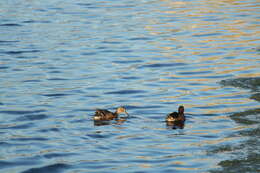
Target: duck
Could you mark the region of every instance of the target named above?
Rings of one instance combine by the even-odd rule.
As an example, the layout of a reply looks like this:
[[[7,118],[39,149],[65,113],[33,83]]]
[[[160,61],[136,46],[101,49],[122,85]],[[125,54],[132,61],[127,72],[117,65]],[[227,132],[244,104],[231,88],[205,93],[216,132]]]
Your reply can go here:
[[[185,120],[184,110],[184,106],[181,105],[180,107],[179,105],[178,112],[173,112],[167,115],[166,118],[166,122],[184,122]]]
[[[105,109],[96,109],[95,116],[94,114],[93,120],[96,121],[107,121],[115,119],[118,119],[118,115],[121,113],[125,113],[128,117],[130,115],[127,113],[125,108],[123,107],[118,107],[115,112],[112,112]]]

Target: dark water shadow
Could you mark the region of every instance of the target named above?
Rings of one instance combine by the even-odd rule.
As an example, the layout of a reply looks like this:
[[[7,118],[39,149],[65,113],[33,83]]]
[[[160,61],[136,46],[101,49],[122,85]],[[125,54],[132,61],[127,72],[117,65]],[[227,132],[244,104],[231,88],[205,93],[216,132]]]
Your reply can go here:
[[[256,101],[260,102],[260,93],[256,93],[256,94],[251,95],[250,99],[256,100]]]
[[[224,80],[220,81],[220,84],[223,86],[230,86],[238,88],[249,89],[254,92],[260,91],[260,77],[256,77],[254,78],[242,78],[232,79]]]
[[[14,23],[7,23],[5,24],[0,24],[0,27],[18,27],[22,26],[22,25]]]
[[[228,144],[216,147],[208,151],[208,154],[217,154],[230,153],[232,159],[224,160],[217,164],[222,168],[218,169],[209,171],[214,173],[231,172],[259,172],[260,164],[260,157],[259,153],[260,149],[260,140],[259,142],[260,134],[260,125],[259,127],[260,119],[259,120],[260,112],[260,108],[254,108],[256,109],[251,109],[240,112],[234,113],[229,117],[235,122],[243,126],[247,126],[250,128],[245,128],[241,130],[237,130],[236,134],[231,134],[230,137],[236,136],[240,136],[240,138],[245,140],[239,143],[234,144]],[[246,89],[250,89],[254,93],[250,98],[255,100],[259,102],[260,100],[260,76],[255,78],[243,78],[224,80],[220,82],[221,85],[226,86],[231,86]]]
[[[210,154],[217,154],[230,153],[232,159],[224,160],[218,163],[219,166],[221,166],[221,169],[209,171],[213,173],[228,172],[232,173],[243,172],[258,172],[260,167],[260,158],[259,154],[260,148],[260,144],[259,140],[260,136],[260,131],[259,122],[260,109],[253,109],[233,114],[229,117],[237,123],[243,125],[247,125],[252,126],[252,128],[248,128],[237,132],[236,136],[240,136],[242,138],[246,138],[246,140],[240,143],[236,144],[228,144],[216,147],[207,152]]]
[[[46,172],[51,173],[56,173],[64,171],[64,169],[67,169],[71,166],[66,164],[61,163],[57,163],[55,164],[49,165],[37,168],[32,168],[27,170],[21,173],[46,173]]]
[[[94,126],[102,126],[109,125],[112,123],[109,121],[97,121],[93,120]]]
[[[23,50],[19,51],[17,50],[14,50],[10,51],[1,51],[0,53],[10,55],[18,55],[28,53],[37,53],[41,51],[39,50]]]

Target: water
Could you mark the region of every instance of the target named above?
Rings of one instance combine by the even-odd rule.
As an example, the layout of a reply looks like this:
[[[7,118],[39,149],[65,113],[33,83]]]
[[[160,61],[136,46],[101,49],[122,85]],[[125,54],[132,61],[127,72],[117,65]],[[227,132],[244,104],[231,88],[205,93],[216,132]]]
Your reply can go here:
[[[0,123],[0,172],[154,172],[257,172],[259,167],[259,85],[260,81],[259,34],[259,3],[253,0],[231,1],[205,1],[201,0],[187,1],[150,1],[146,0],[138,1],[61,1],[57,0],[47,1],[22,1],[15,0],[0,2]],[[125,106],[131,117],[124,122],[111,122],[106,125],[95,125],[91,119],[96,108],[104,108],[112,110],[121,105]],[[173,129],[165,124],[164,119],[167,113],[177,110],[178,105],[185,105],[187,119],[184,129]]]

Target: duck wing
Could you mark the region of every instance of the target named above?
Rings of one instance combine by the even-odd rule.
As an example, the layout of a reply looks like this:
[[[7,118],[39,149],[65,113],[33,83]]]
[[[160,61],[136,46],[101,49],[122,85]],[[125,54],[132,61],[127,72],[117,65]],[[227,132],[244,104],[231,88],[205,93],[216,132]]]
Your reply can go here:
[[[115,118],[114,114],[111,112],[107,110],[100,109],[96,109],[95,116],[96,117],[100,117],[95,119],[104,120],[113,120],[111,119]]]
[[[179,116],[177,112],[173,112],[169,114],[168,113],[168,118],[169,116],[174,118],[178,118]]]
[[[95,115],[98,116],[104,116],[108,114],[111,114],[111,112],[107,110],[100,109],[96,109]]]

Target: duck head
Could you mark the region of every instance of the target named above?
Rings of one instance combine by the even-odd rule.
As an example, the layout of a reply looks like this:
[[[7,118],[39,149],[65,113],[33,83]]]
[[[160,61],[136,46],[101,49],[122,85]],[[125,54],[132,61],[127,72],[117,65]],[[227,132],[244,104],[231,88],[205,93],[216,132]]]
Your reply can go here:
[[[179,106],[178,110],[178,114],[181,115],[185,114],[184,113],[184,106],[180,105],[182,106]]]
[[[116,113],[117,115],[121,113],[125,113],[128,117],[130,115],[127,113],[125,108],[123,107],[118,107],[116,111]]]

